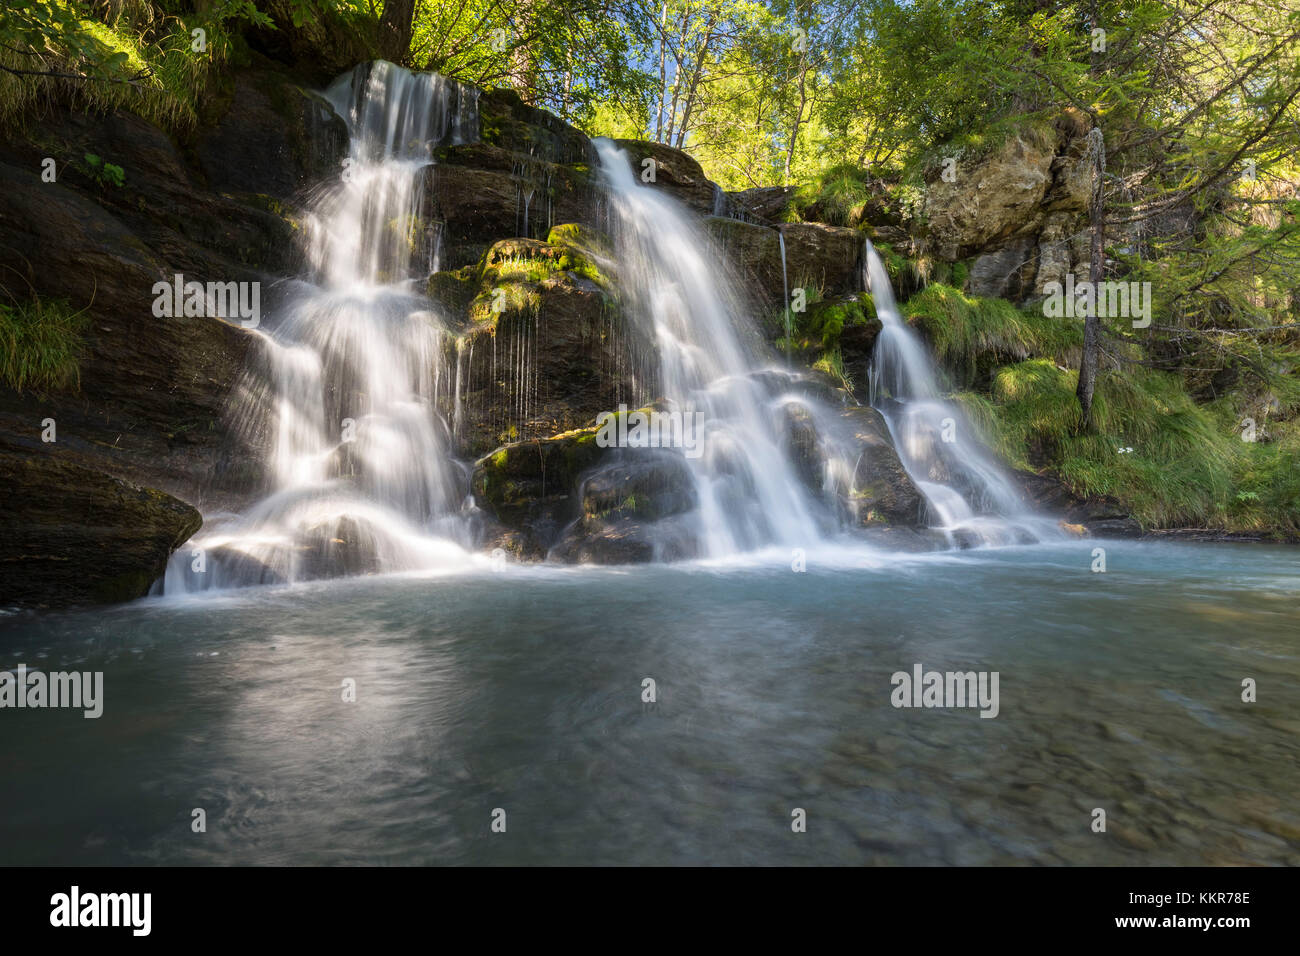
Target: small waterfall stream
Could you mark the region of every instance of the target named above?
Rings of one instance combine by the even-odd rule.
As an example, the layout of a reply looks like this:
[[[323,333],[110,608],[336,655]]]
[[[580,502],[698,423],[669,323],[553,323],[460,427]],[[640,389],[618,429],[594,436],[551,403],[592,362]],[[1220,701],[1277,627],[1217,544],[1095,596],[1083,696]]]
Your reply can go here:
[[[935,367],[922,341],[900,316],[884,262],[868,240],[864,246],[863,283],[871,294],[882,329],[875,344],[870,375],[870,402],[885,417],[902,463],[925,498],[933,526],[945,533],[951,545],[1030,543],[1060,535],[1053,522],[1028,511],[1011,480],[980,441],[959,408],[942,398]]]
[[[163,594],[385,570],[425,568],[464,559],[461,511],[467,484],[463,466],[452,459],[450,430],[434,410],[443,325],[418,287],[431,262],[436,235],[421,224],[424,179],[433,147],[476,137],[475,92],[434,74],[414,74],[383,61],[364,65],[333,83],[326,95],[350,129],[350,150],[339,179],[322,185],[309,203],[303,228],[310,274],[264,324],[265,368],[252,369],[234,413],[240,430],[255,444],[270,444],[270,493],[240,517],[214,521],[173,557],[162,583]]]
[[[630,320],[641,325],[645,336],[653,344],[659,360],[658,394],[668,397],[687,413],[700,412],[704,421],[704,453],[689,463],[697,497],[700,553],[716,558],[769,545],[806,546],[821,538],[812,498],[797,477],[781,443],[782,402],[760,375],[771,363],[756,342],[744,340],[746,310],[722,263],[709,256],[707,238],[677,203],[635,180],[628,156],[608,139],[595,141],[609,197],[609,213],[617,255],[616,270]]]

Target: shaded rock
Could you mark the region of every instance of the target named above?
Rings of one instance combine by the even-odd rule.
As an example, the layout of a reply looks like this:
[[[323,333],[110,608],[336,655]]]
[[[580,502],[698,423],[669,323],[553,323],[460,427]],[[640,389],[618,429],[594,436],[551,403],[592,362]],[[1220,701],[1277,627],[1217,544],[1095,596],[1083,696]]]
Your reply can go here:
[[[368,17],[347,17],[329,5],[313,7],[310,16],[302,16],[303,8],[297,0],[261,0],[258,6],[271,16],[275,28],[245,27],[243,32],[252,49],[293,69],[307,81],[321,86],[359,63],[376,58],[382,49],[379,20]]]
[[[527,557],[541,557],[560,536],[567,525],[579,516],[580,500],[578,493],[579,478],[598,463],[609,450],[596,445],[596,428],[589,428],[542,440],[507,444],[476,462],[471,481],[471,490],[479,507],[502,525],[523,535],[519,550]]]
[[[795,191],[793,187],[775,187],[757,187],[740,191],[727,192],[727,199],[730,211],[734,215],[739,215],[761,224],[769,225],[785,221],[786,214]]]
[[[297,259],[292,242],[295,229],[294,213],[272,196],[241,194],[237,197],[213,194],[204,184],[202,175],[192,170],[177,145],[162,131],[129,112],[94,114],[52,110],[26,138],[0,141],[0,159],[21,175],[31,171],[36,186],[29,199],[38,200],[64,188],[105,211],[135,236],[135,243],[167,263],[167,268],[202,280],[255,281],[270,273],[288,272]],[[98,183],[84,157],[90,153],[125,170],[121,186]],[[59,161],[58,183],[40,183],[35,176],[45,155]]]
[[[600,465],[582,480],[579,491],[582,511],[547,557],[568,562],[615,564],[684,559],[697,555],[695,524],[683,517],[697,506],[693,483],[683,456],[657,449],[609,449],[608,462]]]
[[[0,420],[10,433],[39,447],[40,422],[48,416],[56,419],[62,452],[86,467],[195,500],[207,490],[242,493],[256,484],[255,463],[229,441],[225,412],[228,398],[257,339],[254,333],[217,318],[156,318],[152,311],[154,283],[171,277],[172,268],[113,213],[70,185],[40,183],[36,173],[0,164],[0,269],[7,289],[67,300],[73,309],[85,309],[92,319],[85,334],[79,393],[19,394],[0,387]],[[192,278],[235,278],[215,264]]]
[[[487,247],[502,237],[515,236],[542,239],[556,223],[595,223],[596,200],[587,166],[565,166],[540,161],[490,145],[474,144],[446,148],[438,151],[439,162],[425,172],[426,216],[440,230],[444,267],[456,268],[478,260]]]
[[[778,232],[770,227],[723,217],[709,216],[703,220],[704,227],[714,241],[725,260],[735,268],[745,289],[767,310],[781,309],[784,294]]]
[[[591,425],[600,412],[615,410],[620,402],[634,401],[632,383],[652,381],[651,354],[628,325],[603,286],[574,270],[589,271],[591,265],[568,245],[530,240],[506,240],[493,245],[485,257],[484,274],[468,307],[469,323],[466,333],[449,341],[445,364],[458,387],[447,395],[442,409],[464,454],[477,456],[506,442],[545,437]],[[510,259],[516,259],[525,272],[511,271]],[[499,288],[502,311],[494,311]]]
[[[503,88],[482,91],[478,101],[480,139],[483,144],[549,164],[575,164],[589,169],[595,161],[595,154],[588,137],[575,127],[545,111],[525,104],[514,90]]]
[[[236,71],[218,109],[212,109],[195,144],[194,153],[210,188],[218,192],[262,195],[288,200],[327,177],[339,175],[348,144],[347,126],[323,97],[296,84],[278,71],[266,69]]]
[[[1034,293],[1035,287],[1036,265],[1035,258],[1038,247],[1037,236],[1026,236],[1011,240],[993,251],[983,253],[976,257],[970,267],[967,287],[971,295],[983,297],[1002,298],[1012,301],[1021,301]]]
[[[766,310],[781,308],[787,288],[792,292],[798,287],[820,290],[823,296],[841,294],[860,288],[858,265],[863,242],[856,230],[817,223],[790,223],[774,228],[723,217],[709,216],[704,221],[705,228],[714,239],[722,255],[738,272],[742,287],[756,297]],[[783,278],[780,236],[785,236],[785,282]]]
[[[1058,516],[1064,525],[1074,526],[1069,529],[1090,537],[1139,537],[1142,533],[1141,525],[1115,500],[1101,496],[1081,498],[1073,494],[1060,479],[1050,473],[1040,474],[1017,470],[1012,473],[1023,489],[1029,503],[1045,513]]]
[[[583,520],[574,525],[547,555],[549,559],[571,563],[615,565],[692,559],[698,555],[697,536],[691,523],[678,516],[649,523],[629,518],[606,520]]]
[[[790,223],[779,227],[785,238],[787,265],[790,286],[818,287],[825,297],[861,289],[860,260],[863,248],[862,236],[855,230],[845,227],[828,226],[820,223]]]
[[[194,508],[161,492],[136,486],[65,460],[55,444],[35,453],[5,445],[0,447],[0,482],[7,490],[6,506],[0,516],[0,603],[57,606],[130,600],[144,595],[163,570],[171,553],[201,527],[202,519]]]

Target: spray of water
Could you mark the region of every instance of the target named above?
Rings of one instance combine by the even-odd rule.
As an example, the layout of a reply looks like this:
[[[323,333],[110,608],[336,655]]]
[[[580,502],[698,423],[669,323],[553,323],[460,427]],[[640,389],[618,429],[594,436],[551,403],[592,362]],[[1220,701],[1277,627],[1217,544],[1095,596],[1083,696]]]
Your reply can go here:
[[[870,401],[885,417],[903,465],[926,500],[932,524],[958,545],[1028,543],[1060,535],[1052,522],[1029,511],[1009,477],[980,442],[960,409],[942,397],[934,365],[923,342],[901,318],[883,261],[868,240],[863,251],[864,284],[872,297],[882,328],[875,346],[870,374]]]

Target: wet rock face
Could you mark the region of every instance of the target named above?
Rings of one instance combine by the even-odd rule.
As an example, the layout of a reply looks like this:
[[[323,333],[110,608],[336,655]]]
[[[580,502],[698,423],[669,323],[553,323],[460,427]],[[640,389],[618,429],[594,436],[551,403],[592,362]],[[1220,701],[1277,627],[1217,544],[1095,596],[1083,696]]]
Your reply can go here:
[[[1013,475],[1024,491],[1027,500],[1036,508],[1047,514],[1059,516],[1063,527],[1081,536],[1098,537],[1139,537],[1143,532],[1142,526],[1117,502],[1104,497],[1078,498],[1056,476],[1016,470]]]
[[[473,459],[507,442],[548,437],[592,425],[598,414],[641,399],[637,393],[651,381],[650,349],[623,319],[611,283],[584,249],[596,248],[604,241],[599,235],[574,223],[553,228],[550,243],[531,239],[504,239],[493,244],[477,265],[435,274],[429,282],[430,295],[459,328],[446,338],[442,364],[448,387],[440,396],[440,410],[451,427],[460,455]]]
[[[80,368],[80,389],[39,396],[0,387],[0,424],[9,434],[35,436],[44,417],[56,419],[63,448],[84,466],[194,500],[203,494],[245,493],[255,482],[253,459],[228,440],[226,402],[256,341],[254,333],[218,318],[192,317],[160,318],[153,316],[154,283],[180,272],[188,279],[257,281],[262,275],[222,257],[220,247],[203,247],[161,223],[162,211],[128,213],[113,204],[131,202],[128,196],[97,202],[96,193],[70,176],[67,183],[41,183],[35,170],[0,163],[0,267],[10,278],[5,287],[64,301],[89,315]],[[125,165],[133,197],[154,196],[146,164]],[[220,209],[203,208],[204,197],[195,194],[189,214],[210,225],[220,224]]]
[[[695,554],[695,533],[688,515],[696,506],[693,482],[683,455],[666,449],[601,447],[597,442],[594,426],[540,441],[511,443],[477,461],[470,486],[480,507],[499,525],[497,540],[523,558],[595,563],[631,563],[689,557]]]
[[[55,442],[40,452],[7,444],[0,445],[0,482],[7,490],[5,508],[0,514],[0,604],[59,606],[129,600],[144,595],[164,569],[169,555],[201,526],[201,517],[194,508],[161,492],[131,484],[65,460]]]
[[[596,429],[591,428],[543,440],[505,445],[477,462],[471,480],[471,490],[479,506],[505,528],[517,534],[513,548],[524,558],[540,558],[562,534],[565,527],[579,515],[580,501],[577,496],[579,478],[597,464],[607,451],[596,444]]]
[[[896,452],[885,420],[879,412],[867,406],[856,406],[842,410],[839,424],[855,455],[855,461],[843,504],[862,527],[882,524],[915,527],[922,523],[924,499],[909,477]]]
[[[859,263],[863,242],[861,235],[854,229],[814,223],[793,223],[772,227],[709,215],[703,222],[725,259],[737,269],[744,288],[757,297],[765,308],[780,308],[787,289],[820,289],[823,295],[841,294],[860,288]],[[782,235],[785,241],[785,281],[783,277],[780,243]]]
[[[443,268],[456,268],[477,261],[492,243],[510,236],[543,239],[555,225],[566,223],[594,224],[597,218],[597,196],[588,166],[556,164],[482,143],[443,148],[437,152],[437,163],[425,172],[426,217],[440,230]]]

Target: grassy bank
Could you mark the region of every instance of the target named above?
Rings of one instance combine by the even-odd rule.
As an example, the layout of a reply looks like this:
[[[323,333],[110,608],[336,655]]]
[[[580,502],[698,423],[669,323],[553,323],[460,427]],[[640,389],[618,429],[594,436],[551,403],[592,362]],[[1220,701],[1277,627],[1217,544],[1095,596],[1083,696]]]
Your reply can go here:
[[[1112,496],[1148,529],[1192,528],[1289,536],[1300,534],[1300,420],[1285,396],[1273,395],[1271,417],[1256,422],[1250,409],[1259,407],[1258,397],[1232,390],[1208,402],[1197,402],[1182,375],[1144,368],[1142,350],[1133,343],[1112,345],[1122,367],[1102,371],[1094,404],[1094,431],[1082,433],[1078,430],[1077,371],[1082,322],[1050,318],[1000,300],[972,298],[949,286],[931,285],[905,303],[904,314],[929,343],[950,375],[957,397],[988,441],[1014,468],[1055,472],[1077,496]]]

